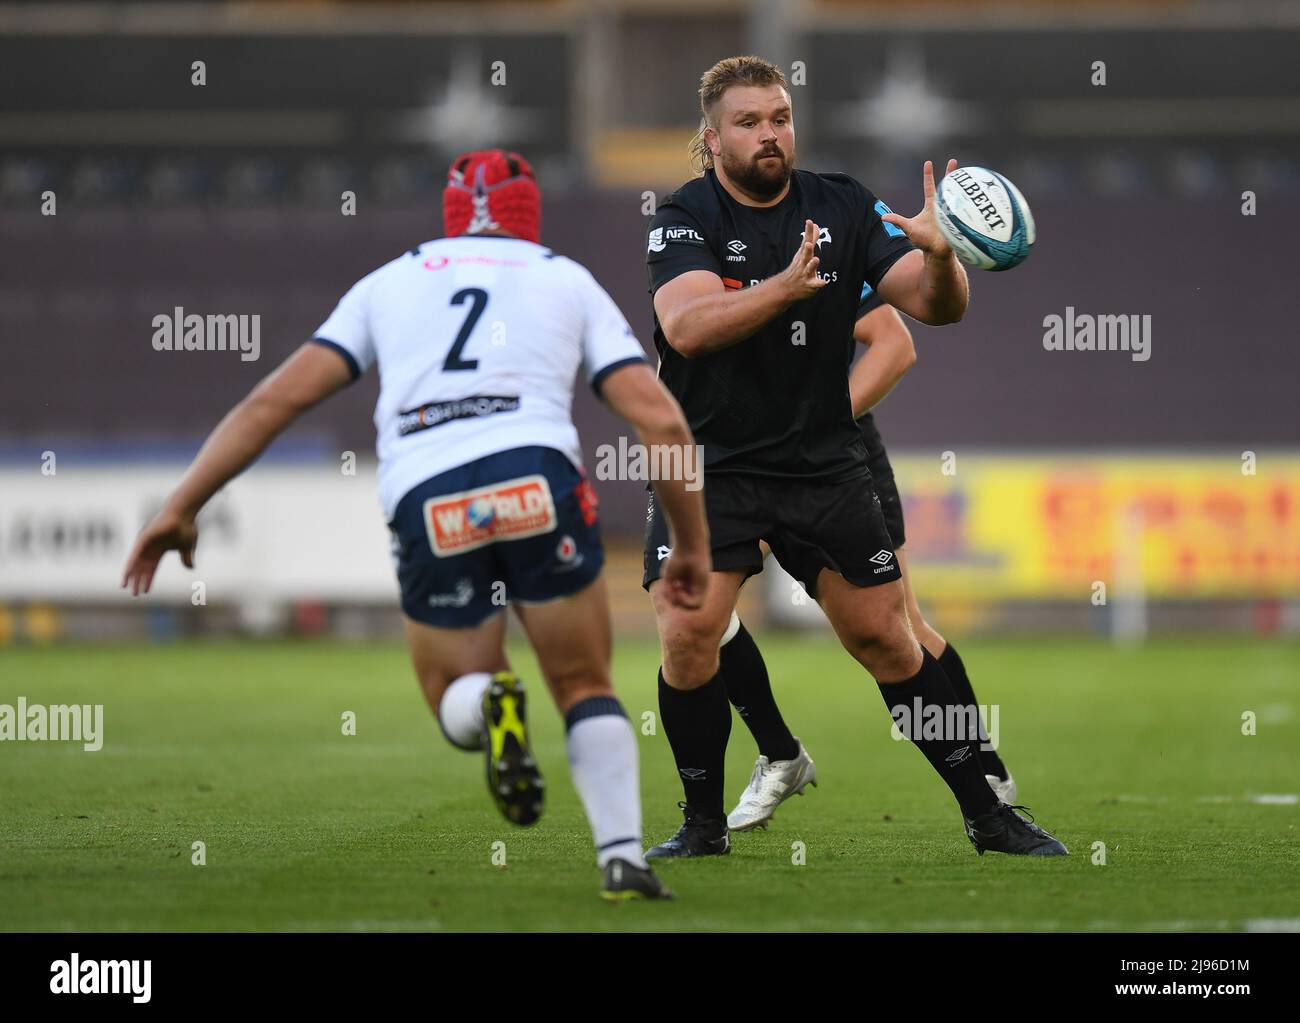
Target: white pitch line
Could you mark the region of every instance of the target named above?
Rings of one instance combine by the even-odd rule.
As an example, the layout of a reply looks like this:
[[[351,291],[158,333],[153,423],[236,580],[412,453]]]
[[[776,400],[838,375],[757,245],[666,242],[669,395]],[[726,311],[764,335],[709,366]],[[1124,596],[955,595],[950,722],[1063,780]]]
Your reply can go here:
[[[1300,917],[1292,918],[1261,918],[1244,921],[1243,927],[1247,932],[1266,933],[1293,933],[1300,932]]]

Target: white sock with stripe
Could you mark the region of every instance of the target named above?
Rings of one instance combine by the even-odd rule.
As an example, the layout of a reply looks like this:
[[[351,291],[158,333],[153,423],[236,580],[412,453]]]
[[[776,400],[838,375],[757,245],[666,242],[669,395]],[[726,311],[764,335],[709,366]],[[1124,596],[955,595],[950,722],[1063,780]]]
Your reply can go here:
[[[638,752],[634,732],[619,701],[613,695],[587,698],[572,707],[566,716],[566,743],[573,781],[585,808],[592,830],[601,869],[612,859],[619,858],[641,867],[646,867],[642,847]]]

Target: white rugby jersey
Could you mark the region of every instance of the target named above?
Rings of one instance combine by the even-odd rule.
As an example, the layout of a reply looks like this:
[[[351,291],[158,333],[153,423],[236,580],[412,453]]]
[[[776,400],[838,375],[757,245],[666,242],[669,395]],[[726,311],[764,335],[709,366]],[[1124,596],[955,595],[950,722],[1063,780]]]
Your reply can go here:
[[[643,350],[617,306],[583,266],[530,241],[494,236],[462,236],[427,242],[364,277],[347,292],[313,338],[338,350],[356,377],[378,363],[380,392],[374,415],[377,437],[380,501],[389,520],[404,494],[430,477],[479,458],[516,447],[537,445],[557,449],[581,469],[583,457],[571,414],[574,380],[579,366],[593,388],[614,368],[644,359]]]

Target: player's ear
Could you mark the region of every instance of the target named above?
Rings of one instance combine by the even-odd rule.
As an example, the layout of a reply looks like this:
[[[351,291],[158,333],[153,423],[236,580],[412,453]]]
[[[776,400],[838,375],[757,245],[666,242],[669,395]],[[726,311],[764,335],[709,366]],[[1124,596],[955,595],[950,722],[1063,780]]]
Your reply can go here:
[[[720,142],[718,134],[714,128],[710,126],[706,126],[703,130],[703,138],[710,152],[716,159],[720,154]]]

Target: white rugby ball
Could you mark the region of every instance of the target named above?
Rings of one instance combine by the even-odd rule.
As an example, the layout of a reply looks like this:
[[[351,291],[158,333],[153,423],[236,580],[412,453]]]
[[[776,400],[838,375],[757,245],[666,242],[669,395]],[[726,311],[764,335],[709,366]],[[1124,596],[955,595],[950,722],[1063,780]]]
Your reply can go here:
[[[1017,266],[1027,258],[1036,238],[1035,224],[1029,206],[1020,191],[1003,176],[982,166],[958,167],[940,181],[936,191],[935,211],[940,229],[962,263],[972,268],[999,271]]]

